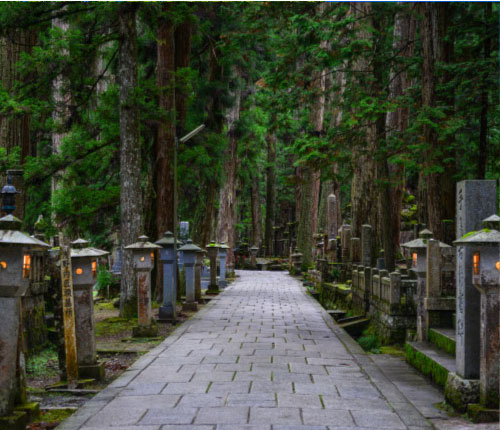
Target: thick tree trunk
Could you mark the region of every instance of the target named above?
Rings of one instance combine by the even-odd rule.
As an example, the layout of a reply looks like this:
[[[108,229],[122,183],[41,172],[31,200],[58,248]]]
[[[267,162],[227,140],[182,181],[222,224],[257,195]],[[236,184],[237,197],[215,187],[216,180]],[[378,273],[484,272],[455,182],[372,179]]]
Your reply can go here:
[[[266,206],[265,229],[265,239],[266,255],[273,256],[274,234],[274,228],[276,205],[276,146],[277,140],[273,124],[268,132],[266,140],[267,142],[267,156],[266,179]]]
[[[423,17],[421,24],[422,68],[422,106],[433,109],[437,104],[436,83],[446,81],[451,77],[446,73],[441,79],[435,72],[436,63],[449,61],[452,54],[453,44],[445,41],[450,10],[447,4],[429,3],[421,3],[420,6]],[[432,173],[426,176],[427,190],[427,211],[429,228],[433,231],[435,239],[445,240],[442,224],[443,219],[453,219],[455,207],[455,185],[453,178],[455,171],[454,161],[446,161],[449,155],[454,160],[453,154],[449,153],[446,147],[447,142],[439,142],[437,133],[434,128],[428,125],[424,125],[423,133],[425,142],[431,147],[431,153],[428,161],[429,165],[440,163],[444,169],[444,173]],[[448,95],[443,99],[443,104],[453,104],[453,99]]]
[[[485,179],[488,156],[488,83],[489,79],[487,69],[485,67],[485,72],[482,77],[481,105],[478,155],[477,176],[478,179]],[[483,44],[483,51],[484,59],[486,62],[490,60],[491,50],[491,41],[489,37],[486,37]],[[490,20],[492,12],[492,3],[484,3],[485,11],[484,15],[486,24]]]
[[[301,168],[301,182],[300,211],[298,215],[297,246],[298,249],[303,255],[302,259],[303,267],[309,267],[313,262],[312,256],[313,236],[313,218],[312,216],[314,199],[313,192],[313,180],[314,172],[312,168],[306,166]]]
[[[241,99],[241,91],[238,80],[240,74],[235,71],[234,76],[236,87],[232,95],[234,99],[234,104],[226,113],[226,119],[228,143],[224,158],[225,181],[219,195],[219,207],[217,231],[217,240],[220,242],[225,242],[229,247],[227,255],[227,266],[229,271],[232,271],[234,266],[234,252],[236,216],[235,212],[236,206],[236,189],[238,162],[237,152],[238,144],[238,138],[236,128],[240,115]]]
[[[261,244],[261,207],[260,200],[259,179],[258,174],[253,174],[251,180],[251,203],[252,225],[252,240],[250,244],[252,246],[256,246],[260,248]]]
[[[122,3],[119,10],[119,30],[120,34],[119,49],[120,108],[120,174],[121,182],[120,201],[121,223],[122,269],[120,305],[120,315],[125,318],[137,314],[137,297],[131,253],[123,249],[135,241],[142,233],[143,226],[142,217],[141,170],[141,151],[139,133],[139,115],[137,104],[134,99],[134,92],[137,86],[137,41],[136,18],[137,5],[132,3]]]
[[[374,160],[374,153],[376,146],[376,142],[377,132],[374,124],[368,124],[365,128],[364,142],[360,142],[353,148],[352,164],[353,172],[351,188],[351,229],[353,237],[360,237],[361,233],[361,226],[364,224],[370,224],[376,229],[378,225],[377,200],[375,181],[376,164]],[[351,3],[351,12],[357,20],[365,19],[369,19],[372,14],[372,8],[371,3]],[[354,66],[355,70],[369,71],[370,65],[367,59],[362,57],[358,60]],[[370,33],[365,29],[360,28],[357,32],[357,38],[366,40],[370,38]]]
[[[20,29],[9,31],[2,37],[0,37],[0,83],[6,91],[11,92],[13,91],[15,81],[22,81],[23,78],[18,71],[16,64],[20,59],[22,53],[31,53],[32,48],[36,42],[36,30],[30,30]],[[9,153],[12,148],[20,147],[21,151],[21,164],[23,164],[27,155],[34,155],[30,143],[30,116],[26,114],[13,117],[4,117],[0,116],[0,147],[5,148]]]
[[[67,81],[63,75],[58,75],[53,82],[52,96],[54,105],[54,109],[52,113],[52,117],[54,124],[52,134],[52,154],[59,154],[62,143],[67,131],[67,123],[69,115],[69,111],[70,95]],[[67,32],[69,28],[69,24],[63,19],[56,18],[52,20],[52,27],[60,30],[63,34]],[[54,199],[56,191],[59,189],[60,185],[61,174],[56,173],[52,177],[52,199]],[[63,50],[63,55],[68,55],[67,50]],[[57,223],[54,215],[54,221]]]

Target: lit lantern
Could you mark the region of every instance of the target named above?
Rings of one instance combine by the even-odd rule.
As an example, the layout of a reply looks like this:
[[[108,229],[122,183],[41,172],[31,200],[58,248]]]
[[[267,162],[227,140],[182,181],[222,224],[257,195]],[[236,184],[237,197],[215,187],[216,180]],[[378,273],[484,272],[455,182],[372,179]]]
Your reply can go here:
[[[128,246],[125,249],[131,250],[133,253],[133,262],[135,270],[152,270],[154,266],[154,254],[157,249],[161,249],[161,246],[152,243],[148,241],[149,239],[148,237],[143,235],[138,238],[138,242]]]
[[[500,235],[498,230],[500,217],[493,215],[483,221],[483,229],[476,232],[467,234],[453,243],[458,246],[466,246],[472,249],[472,278],[474,285],[480,286],[497,285],[499,281],[500,262],[498,260],[499,255]]]
[[[413,252],[412,255],[412,267],[415,268],[417,267],[418,255],[416,252]]]
[[[93,295],[93,288],[97,280],[97,273],[98,259],[109,254],[106,251],[91,247],[87,241],[83,239],[78,239],[71,243],[71,257],[74,304],[75,322],[75,333],[77,349],[77,357],[80,377],[101,380],[104,376],[104,363],[98,363],[97,358],[95,331],[94,306]]]
[[[37,252],[45,251],[49,245],[20,231],[22,222],[11,214],[15,209],[15,197],[16,191],[9,178],[8,185],[2,189],[2,209],[9,214],[0,219],[0,314],[2,318],[2,330],[0,330],[0,345],[2,345],[2,352],[0,356],[0,416],[11,415],[16,391],[21,390],[20,382],[16,376],[16,370],[20,364],[18,360],[18,350],[20,311],[21,307],[20,300],[30,285],[30,279],[33,275],[32,264],[32,256]]]
[[[493,215],[483,220],[483,229],[476,232],[470,232],[453,243],[458,246],[467,247],[472,251],[472,261],[464,263],[472,266],[472,281],[474,285],[480,292],[480,320],[479,324],[480,336],[480,404],[487,408],[498,408],[499,396],[499,378],[500,348],[498,341],[500,334],[498,322],[498,317],[500,310],[500,264],[499,260],[500,250],[500,234],[499,229],[500,217]]]

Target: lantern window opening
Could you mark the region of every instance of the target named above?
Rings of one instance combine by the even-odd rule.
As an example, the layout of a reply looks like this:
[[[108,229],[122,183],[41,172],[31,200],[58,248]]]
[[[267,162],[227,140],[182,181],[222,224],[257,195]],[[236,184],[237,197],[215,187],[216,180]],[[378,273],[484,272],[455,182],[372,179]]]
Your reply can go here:
[[[152,251],[150,255],[151,257],[151,262],[154,263],[155,259],[155,253],[153,252]]]
[[[415,252],[413,253],[412,254],[412,267],[417,267],[418,254]]]
[[[25,279],[29,279],[31,270],[31,257],[29,254],[25,254],[23,258],[23,278]]]
[[[473,274],[475,275],[479,275],[480,273],[480,254],[479,252],[475,252],[473,255]]]
[[[76,275],[82,275],[83,273],[83,269],[79,267],[75,270]]]
[[[5,270],[7,269],[7,265],[6,261],[0,261],[0,269]]]
[[[500,261],[496,262],[495,266],[498,271],[500,271]]]
[[[97,262],[98,261],[94,260],[92,262],[92,272],[93,278],[96,278],[97,276]]]
[[[143,262],[145,261],[145,257],[144,256],[140,258],[140,261]]]

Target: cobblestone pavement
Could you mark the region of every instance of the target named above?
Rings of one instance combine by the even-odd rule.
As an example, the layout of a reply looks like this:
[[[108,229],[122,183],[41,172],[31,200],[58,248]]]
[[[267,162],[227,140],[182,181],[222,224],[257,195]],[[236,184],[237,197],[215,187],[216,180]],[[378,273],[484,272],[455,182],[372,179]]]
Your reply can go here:
[[[433,428],[425,416],[446,420],[446,415],[432,408],[432,404],[442,400],[438,391],[400,373],[395,381],[388,377],[391,365],[380,366],[360,349],[358,345],[334,324],[318,303],[308,296],[299,281],[282,272],[259,272],[241,271],[237,280],[194,318],[181,326],[159,346],[140,359],[119,378],[60,426],[59,430],[134,430],[289,430],[420,429]],[[410,393],[417,401],[409,401]]]

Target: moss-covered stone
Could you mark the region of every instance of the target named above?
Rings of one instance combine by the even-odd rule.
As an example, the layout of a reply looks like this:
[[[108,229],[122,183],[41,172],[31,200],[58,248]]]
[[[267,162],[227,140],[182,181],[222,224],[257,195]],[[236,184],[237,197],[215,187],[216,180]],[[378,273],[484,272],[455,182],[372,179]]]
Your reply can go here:
[[[478,403],[479,399],[479,380],[472,380],[464,379],[455,373],[449,373],[445,386],[445,400],[457,410],[460,412],[465,412],[468,404]]]
[[[25,430],[29,422],[27,413],[23,411],[14,411],[11,415],[5,416],[0,417],[0,430]]]
[[[35,402],[29,402],[15,407],[15,411],[25,412],[27,415],[29,421],[33,421],[34,420],[40,416],[40,410],[39,403]]]
[[[406,361],[422,373],[430,378],[434,382],[441,387],[445,387],[449,371],[438,363],[419,351],[413,348],[411,344],[405,343]]]
[[[499,409],[489,409],[485,407],[480,404],[469,404],[467,407],[467,414],[471,420],[475,423],[480,423],[499,422]]]
[[[455,356],[456,352],[456,342],[448,337],[432,329],[429,329],[428,336],[428,340],[439,348],[451,355]]]

